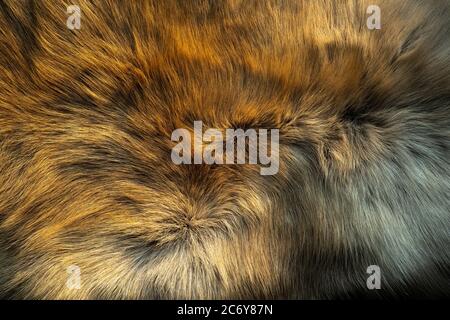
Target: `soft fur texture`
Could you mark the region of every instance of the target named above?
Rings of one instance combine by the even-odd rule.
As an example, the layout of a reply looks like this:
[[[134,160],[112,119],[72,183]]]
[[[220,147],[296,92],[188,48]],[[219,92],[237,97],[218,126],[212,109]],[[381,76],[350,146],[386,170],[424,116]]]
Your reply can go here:
[[[0,295],[6,298],[86,299],[93,298],[315,298],[380,297],[441,297],[449,294],[450,92],[450,1],[271,1],[250,0],[172,1],[62,1],[0,0]],[[258,165],[175,165],[170,160],[172,130],[192,127],[194,119],[211,128],[280,128],[280,172],[273,176],[260,176]],[[78,3],[82,12],[80,31],[66,28],[66,5]],[[366,8],[373,3],[381,7],[381,30],[368,30]],[[381,290],[367,290],[367,266],[381,266]],[[81,289],[69,289],[66,285],[70,264],[81,268]]]

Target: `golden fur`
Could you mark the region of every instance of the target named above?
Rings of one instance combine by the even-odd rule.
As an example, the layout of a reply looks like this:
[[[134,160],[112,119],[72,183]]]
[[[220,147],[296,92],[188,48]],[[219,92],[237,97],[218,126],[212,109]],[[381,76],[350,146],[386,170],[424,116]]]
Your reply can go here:
[[[435,297],[449,294],[449,216],[450,8],[449,1],[261,1],[257,0],[171,1],[32,1],[0,0],[0,295],[6,298],[85,299],[192,298],[313,298],[407,296]],[[191,127],[196,119],[211,128],[280,128],[280,172],[275,176],[260,176],[258,165],[175,165],[170,160],[172,130]],[[80,31],[66,28],[66,5],[79,4],[82,14]],[[370,291],[366,288],[367,266],[380,265],[383,289]],[[382,30],[368,30],[366,8],[372,3],[381,6]],[[71,289],[66,286],[69,265],[81,267],[81,289]]]

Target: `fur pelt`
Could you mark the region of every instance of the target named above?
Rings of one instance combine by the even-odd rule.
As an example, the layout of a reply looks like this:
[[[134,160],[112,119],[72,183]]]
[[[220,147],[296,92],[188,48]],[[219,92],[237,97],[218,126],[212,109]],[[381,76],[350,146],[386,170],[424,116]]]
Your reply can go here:
[[[0,296],[7,298],[59,299],[220,298],[264,298],[441,297],[449,294],[450,160],[450,1],[332,1],[244,0],[66,1],[0,0]],[[280,130],[280,167],[277,175],[261,177],[258,165],[175,165],[171,160],[171,133],[178,128],[190,128],[197,119],[210,128],[275,128]],[[381,30],[368,30],[366,8],[373,3],[381,8]],[[81,30],[66,27],[67,5],[78,4],[81,10]],[[369,265],[381,267],[381,290],[369,290],[366,285]],[[81,285],[79,289],[67,287],[68,266],[80,267]]]

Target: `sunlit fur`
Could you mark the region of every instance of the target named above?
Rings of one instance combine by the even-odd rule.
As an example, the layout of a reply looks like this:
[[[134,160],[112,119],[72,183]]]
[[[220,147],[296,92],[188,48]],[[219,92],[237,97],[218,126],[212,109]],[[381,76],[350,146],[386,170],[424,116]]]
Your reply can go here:
[[[450,159],[450,6],[448,1],[272,1],[262,0],[161,1],[34,1],[0,0],[0,296],[5,298],[90,299],[183,298],[270,298],[439,297],[449,294]],[[280,128],[280,172],[274,176],[260,176],[258,165],[174,165],[171,160],[171,132],[178,128],[192,128],[194,120],[203,121],[204,128]],[[80,31],[66,28],[66,5],[79,4],[82,14]],[[368,30],[366,9],[371,3],[381,7],[381,30]],[[381,267],[381,290],[367,290],[368,265]],[[66,286],[69,265],[81,267],[81,289],[71,289]]]

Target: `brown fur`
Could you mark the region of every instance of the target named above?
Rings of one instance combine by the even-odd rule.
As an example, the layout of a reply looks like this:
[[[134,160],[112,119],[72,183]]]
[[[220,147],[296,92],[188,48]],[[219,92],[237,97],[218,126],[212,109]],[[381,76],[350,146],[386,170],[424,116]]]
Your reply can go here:
[[[336,298],[366,294],[370,296],[415,295],[433,297],[449,294],[449,211],[450,9],[448,1],[229,1],[83,1],[77,2],[0,0],[0,296],[12,298],[82,299],[97,298]],[[280,128],[280,172],[274,176],[260,176],[258,165],[175,165],[170,160],[172,130],[191,127],[195,119],[212,128]],[[82,11],[81,30],[70,31],[66,26],[66,4],[79,4]],[[366,266],[378,264],[382,272],[382,290],[366,290]],[[381,6],[382,30],[366,29],[366,8],[370,3]],[[67,289],[67,266],[81,267],[81,289]]]

